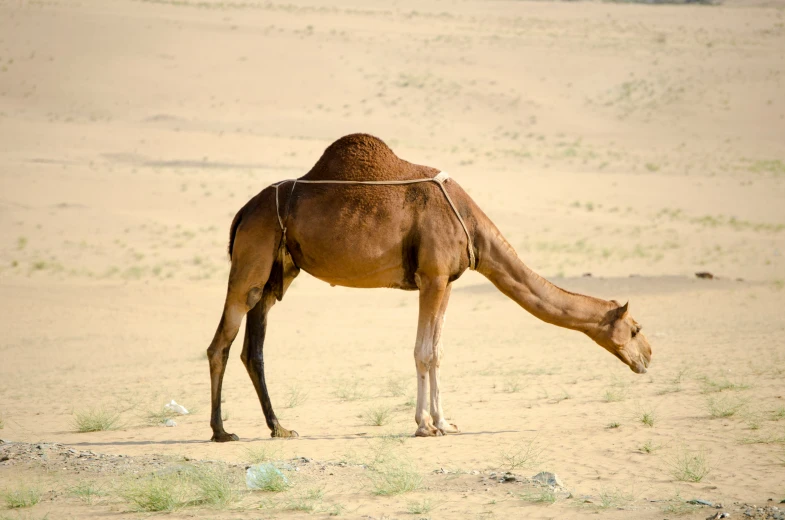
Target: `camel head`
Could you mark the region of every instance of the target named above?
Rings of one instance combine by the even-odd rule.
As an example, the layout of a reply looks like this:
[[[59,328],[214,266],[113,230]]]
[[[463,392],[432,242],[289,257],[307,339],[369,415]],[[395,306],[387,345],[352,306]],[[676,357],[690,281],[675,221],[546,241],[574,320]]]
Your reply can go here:
[[[630,315],[628,311],[628,302],[621,306],[613,300],[617,307],[607,312],[602,322],[598,336],[593,338],[595,342],[607,350],[629,366],[632,371],[641,374],[646,373],[651,359],[651,348],[648,341],[641,331],[642,327]]]

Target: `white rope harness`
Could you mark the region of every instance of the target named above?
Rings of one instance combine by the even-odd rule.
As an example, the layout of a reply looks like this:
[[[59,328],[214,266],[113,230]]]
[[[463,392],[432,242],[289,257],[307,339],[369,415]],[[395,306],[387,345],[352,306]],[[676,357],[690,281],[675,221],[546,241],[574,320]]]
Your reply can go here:
[[[283,233],[283,242],[285,245],[286,233],[286,227],[281,216],[279,202],[278,191],[278,187],[288,182],[293,182],[287,204],[284,218],[288,220],[289,207],[293,193],[297,183],[314,184],[343,184],[366,185],[402,185],[426,182],[434,182],[439,186],[461,225],[467,237],[468,244],[469,266],[470,270],[475,270],[476,263],[471,236],[467,227],[464,221],[450,197],[444,185],[445,182],[450,178],[447,172],[442,171],[432,178],[405,180],[371,181],[322,180],[291,179],[280,181],[272,185],[275,189],[276,212],[281,229]]]

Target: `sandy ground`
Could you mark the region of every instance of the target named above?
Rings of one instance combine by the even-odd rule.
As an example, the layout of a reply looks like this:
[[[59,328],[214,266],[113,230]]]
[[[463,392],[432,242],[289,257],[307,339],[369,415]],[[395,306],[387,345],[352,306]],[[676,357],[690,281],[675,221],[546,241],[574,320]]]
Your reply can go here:
[[[294,484],[286,493],[251,492],[227,507],[189,507],[173,514],[191,518],[323,517],[434,518],[705,518],[716,510],[684,503],[693,497],[721,503],[738,519],[751,505],[776,506],[785,496],[785,96],[785,3],[731,2],[721,6],[657,6],[583,2],[386,2],[182,2],[6,0],[0,5],[0,437],[10,442],[0,446],[0,493],[31,486],[43,494],[38,505],[20,510],[0,509],[0,518],[131,518],[140,516],[121,495],[131,478],[193,461],[214,461],[240,482],[246,463],[262,450],[287,471]],[[654,362],[648,374],[639,377],[582,335],[538,322],[474,272],[456,281],[444,335],[447,356],[442,369],[446,410],[462,435],[418,440],[413,434],[415,293],[332,288],[303,273],[272,313],[266,348],[268,383],[282,424],[301,433],[296,441],[271,440],[236,344],[224,382],[226,429],[242,437],[236,444],[210,444],[208,370],[204,353],[220,316],[228,270],[225,249],[230,219],[246,200],[271,182],[304,174],[333,139],[358,130],[379,135],[403,158],[449,171],[491,217],[529,266],[567,289],[629,302],[654,347]],[[416,471],[424,480],[419,490],[390,497],[373,495],[380,457]],[[76,434],[74,417],[97,408],[120,414],[116,430]],[[552,504],[535,502],[546,490],[524,480],[542,470],[556,472],[563,482]],[[193,410],[168,429],[150,417],[172,398]],[[683,481],[674,471],[686,460],[706,464],[701,482]],[[72,490],[92,480],[106,492],[87,504]],[[387,424],[373,427],[367,415],[386,410]],[[711,271],[720,279],[696,280],[695,271]],[[309,501],[313,511],[292,510],[299,499]],[[518,476],[516,482],[498,483],[506,470]]]

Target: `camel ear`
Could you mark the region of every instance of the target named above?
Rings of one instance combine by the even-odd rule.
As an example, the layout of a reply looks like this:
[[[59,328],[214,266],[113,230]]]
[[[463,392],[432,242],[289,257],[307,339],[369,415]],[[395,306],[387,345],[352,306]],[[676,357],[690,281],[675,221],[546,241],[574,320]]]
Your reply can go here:
[[[617,314],[618,318],[616,319],[622,319],[627,316],[629,301],[622,306],[617,309]]]

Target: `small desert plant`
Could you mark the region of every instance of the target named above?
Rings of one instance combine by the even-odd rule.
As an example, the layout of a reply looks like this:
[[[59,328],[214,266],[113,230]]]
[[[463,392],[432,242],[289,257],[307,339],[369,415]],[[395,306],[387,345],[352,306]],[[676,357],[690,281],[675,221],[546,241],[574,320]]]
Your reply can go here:
[[[406,391],[406,379],[400,378],[389,378],[386,385],[387,392],[394,397],[399,397],[404,395]]]
[[[781,444],[785,443],[785,435],[779,436],[772,434],[764,436],[752,437],[746,437],[740,440],[742,444]]]
[[[627,397],[627,391],[626,387],[622,386],[617,386],[606,389],[603,395],[604,401],[609,402],[617,402],[625,400]]]
[[[152,424],[161,424],[165,423],[168,419],[172,419],[181,415],[162,406],[160,409],[151,410],[147,412],[146,417],[147,421]]]
[[[75,412],[72,424],[78,433],[103,431],[116,429],[119,425],[120,414],[109,411],[103,408],[94,408]]]
[[[248,447],[244,449],[245,458],[252,464],[257,464],[273,460],[279,457],[280,450],[278,445],[271,445],[269,442],[261,445]]]
[[[703,393],[712,393],[721,392],[727,390],[736,391],[749,389],[751,385],[741,382],[733,382],[727,379],[722,379],[712,380],[707,377],[702,377],[703,389]]]
[[[357,380],[350,381],[339,381],[334,388],[334,395],[343,401],[352,401],[362,399],[367,396],[365,389],[361,387],[361,382]]]
[[[725,418],[733,416],[745,407],[746,403],[744,400],[728,396],[721,396],[717,397],[711,397],[707,399],[707,408],[710,416],[714,418]]]
[[[306,401],[308,397],[308,393],[297,386],[292,386],[287,390],[286,399],[286,408],[293,408],[302,404]]]
[[[638,450],[644,453],[650,454],[661,448],[661,446],[656,444],[651,440],[647,440]]]
[[[613,489],[607,488],[602,489],[599,493],[599,507],[605,509],[621,507],[635,500],[634,492],[626,492],[616,487],[612,488]]]
[[[392,415],[392,409],[381,406],[379,407],[374,407],[367,410],[362,416],[366,424],[370,426],[382,426],[388,423]]]
[[[678,492],[677,492],[675,497],[672,499],[662,507],[662,511],[667,514],[676,515],[684,515],[696,512],[701,509],[702,506],[687,502],[682,498]]]
[[[131,503],[136,511],[143,512],[172,511],[184,506],[187,495],[186,487],[181,475],[174,473],[164,475],[152,475],[127,482],[121,492],[121,496],[126,500]]]
[[[4,422],[2,414],[0,414],[0,429],[3,429],[4,427]]]
[[[520,379],[513,375],[511,375],[506,377],[503,383],[502,388],[503,392],[508,393],[517,393],[521,391],[522,385]]]
[[[95,497],[99,497],[106,496],[108,493],[100,486],[93,481],[85,480],[72,487],[68,488],[68,494],[78,498],[88,504],[92,504]]]
[[[422,486],[422,476],[409,463],[394,459],[376,467],[378,468],[371,476],[371,480],[373,488],[373,494],[381,496],[389,496],[396,495],[417,490]]]
[[[194,504],[203,504],[224,507],[234,502],[237,498],[237,493],[234,481],[229,473],[222,469],[205,466],[191,468],[185,475],[189,483],[195,490],[195,498],[189,503]]]
[[[538,503],[552,504],[556,502],[557,498],[554,490],[548,487],[544,487],[536,491],[528,491],[518,495],[521,499],[527,502]]]
[[[0,495],[5,503],[7,508],[12,509],[30,507],[40,502],[42,492],[38,487],[34,487],[23,484],[14,489],[7,489],[0,493]]]
[[[608,429],[615,429],[620,427],[622,425],[618,422],[615,421],[610,423],[607,426]]]
[[[416,398],[413,394],[407,398],[407,399],[403,404],[404,407],[408,408],[412,408],[416,406]]]
[[[414,515],[426,515],[432,511],[434,507],[434,503],[428,498],[425,498],[421,501],[413,501],[408,503],[407,508],[408,513]]]
[[[650,427],[654,427],[656,417],[653,410],[646,410],[641,412],[640,419],[643,424]]]
[[[636,420],[649,427],[654,427],[658,417],[655,409],[648,407],[648,406],[637,403],[634,410],[633,415]]]
[[[533,468],[542,463],[544,448],[540,446],[536,439],[534,439],[527,443],[519,443],[502,450],[499,455],[499,467],[512,471],[521,468],[528,469]]]
[[[782,419],[785,419],[785,407],[780,407],[771,412],[771,420],[776,421],[778,421]],[[1,424],[1,419],[0,422]]]
[[[710,464],[707,458],[705,451],[701,450],[696,452],[685,449],[681,449],[669,460],[670,472],[674,479],[679,481],[694,482],[700,482],[710,473]]]

